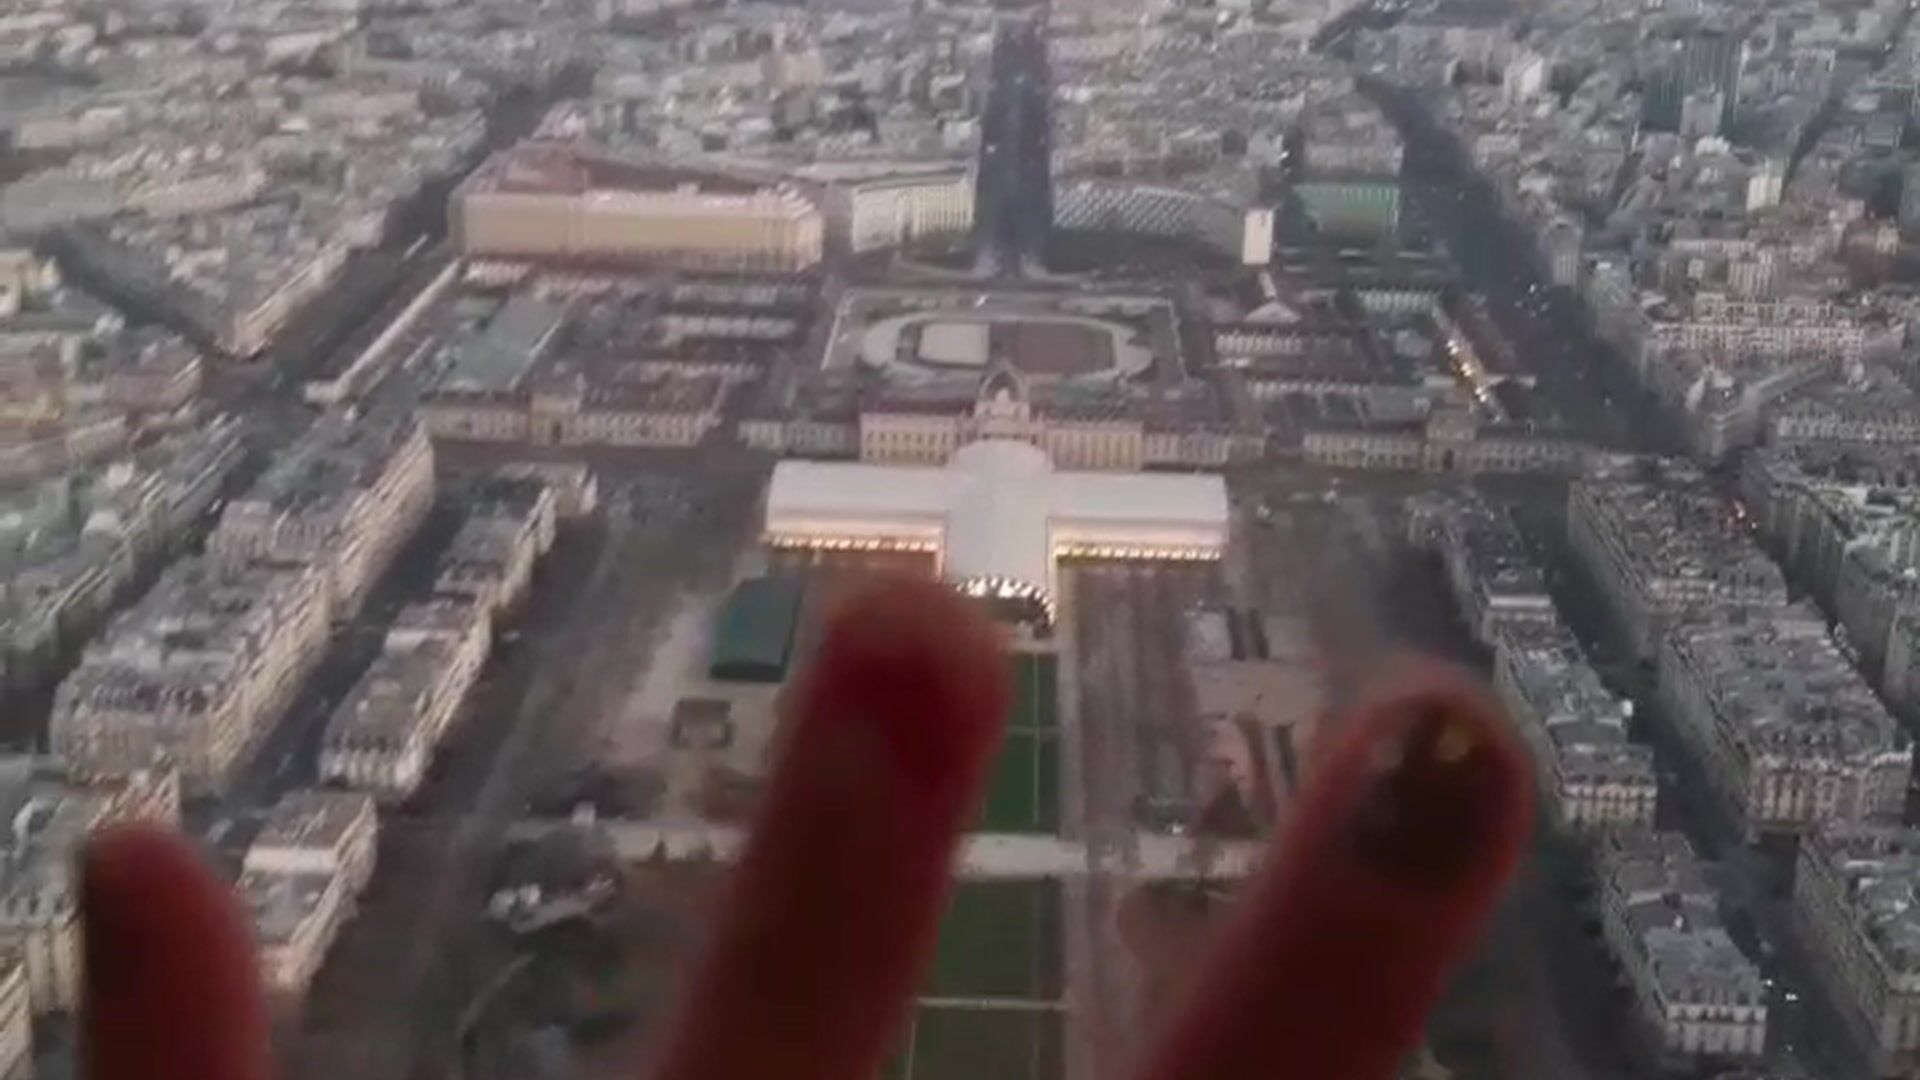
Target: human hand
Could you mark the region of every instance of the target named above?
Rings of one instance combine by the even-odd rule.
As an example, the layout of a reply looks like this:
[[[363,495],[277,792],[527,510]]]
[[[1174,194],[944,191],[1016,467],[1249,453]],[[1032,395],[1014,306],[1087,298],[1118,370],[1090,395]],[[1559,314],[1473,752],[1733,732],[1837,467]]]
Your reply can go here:
[[[937,585],[899,583],[866,593],[835,616],[813,669],[796,684],[786,742],[715,930],[659,1057],[645,1074],[661,1080],[848,1080],[876,1076],[910,1009],[947,895],[950,864],[998,744],[1008,696],[998,633],[972,605]],[[1450,965],[1470,946],[1522,852],[1532,815],[1530,771],[1486,695],[1465,678],[1435,667],[1411,664],[1336,728],[1280,835],[1270,863],[1248,886],[1184,1001],[1136,1074],[1147,1080],[1370,1080],[1389,1077],[1413,1046]],[[270,1074],[267,1012],[241,907],[183,838],[149,826],[117,826],[96,836],[82,868],[87,992],[81,1047],[92,1080],[260,1080]]]

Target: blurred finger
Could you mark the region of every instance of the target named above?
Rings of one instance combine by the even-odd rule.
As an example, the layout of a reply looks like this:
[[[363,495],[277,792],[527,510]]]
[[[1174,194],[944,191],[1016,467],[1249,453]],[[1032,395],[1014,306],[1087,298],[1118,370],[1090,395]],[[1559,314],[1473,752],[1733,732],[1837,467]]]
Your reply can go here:
[[[902,582],[875,589],[852,601],[831,620],[815,665],[795,688],[784,746],[748,846],[731,882],[728,902],[660,1065],[665,1080],[844,1080],[873,1075],[893,1042],[929,953],[945,900],[954,846],[974,811],[986,769],[999,743],[1008,694],[997,632],[973,604],[934,584]]]
[[[262,1080],[270,1074],[269,1024],[248,922],[229,886],[220,881],[184,837],[158,826],[129,824],[106,828],[89,841],[83,856],[81,897],[85,979],[81,1049],[85,1075],[94,1080]]]
[[[1279,849],[1223,932],[1193,996],[1147,1059],[1146,1080],[1387,1080],[1414,1046],[1451,965],[1470,947],[1522,852],[1531,825],[1532,793],[1529,768],[1486,694],[1457,674],[1425,665],[1401,677],[1394,692],[1345,721],[1279,841]]]

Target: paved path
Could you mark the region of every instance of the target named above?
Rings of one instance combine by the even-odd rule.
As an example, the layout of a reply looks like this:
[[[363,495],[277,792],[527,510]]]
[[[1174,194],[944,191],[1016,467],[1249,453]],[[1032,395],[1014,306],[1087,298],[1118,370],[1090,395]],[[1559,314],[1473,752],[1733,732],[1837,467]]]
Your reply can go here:
[[[1136,880],[1185,880],[1200,876],[1244,877],[1258,865],[1265,850],[1264,844],[1241,841],[1213,841],[1202,847],[1185,838],[1153,834],[1138,835],[1131,866],[1102,867],[1104,856],[1079,843],[1048,835],[973,833],[966,838],[957,859],[956,873],[966,879],[1058,878],[1105,870]],[[746,834],[739,826],[698,823],[672,823],[602,820],[596,825],[606,831],[619,857],[636,861],[664,856],[668,861],[729,860],[738,854]],[[525,819],[509,831],[513,839],[533,839],[569,824],[561,819]]]

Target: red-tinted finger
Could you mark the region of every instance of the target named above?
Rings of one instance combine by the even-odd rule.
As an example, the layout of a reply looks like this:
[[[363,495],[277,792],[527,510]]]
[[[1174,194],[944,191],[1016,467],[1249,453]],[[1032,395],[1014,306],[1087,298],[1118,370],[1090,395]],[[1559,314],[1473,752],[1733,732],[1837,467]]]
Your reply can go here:
[[[231,889],[217,878],[185,838],[157,826],[128,824],[106,828],[90,841],[83,856],[81,901],[85,963],[82,1045],[86,1075],[93,1080],[264,1080],[270,1073],[269,1025],[248,923]]]
[[[1347,719],[1282,836],[1273,862],[1251,886],[1191,997],[1147,1060],[1146,1080],[1387,1080],[1420,1038],[1423,1023],[1452,964],[1470,947],[1522,852],[1532,821],[1530,769],[1487,696],[1460,676],[1428,666],[1406,674],[1391,694]]]
[[[813,668],[795,688],[783,748],[748,846],[730,884],[729,899],[657,1072],[665,1080],[847,1080],[874,1074],[895,1038],[928,955],[945,898],[956,839],[974,812],[985,771],[999,743],[1008,690],[998,634],[971,603],[934,584],[898,582],[863,594],[834,615]]]

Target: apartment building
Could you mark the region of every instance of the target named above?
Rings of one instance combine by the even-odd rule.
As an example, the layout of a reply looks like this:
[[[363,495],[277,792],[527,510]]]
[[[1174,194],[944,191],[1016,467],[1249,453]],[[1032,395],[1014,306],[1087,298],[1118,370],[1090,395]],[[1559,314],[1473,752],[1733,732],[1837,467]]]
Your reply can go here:
[[[1866,827],[1837,826],[1816,831],[1802,840],[1794,881],[1794,907],[1815,958],[1815,970],[1881,1076],[1908,1076],[1920,1062],[1920,881],[1920,830],[1888,826]]]
[[[252,915],[264,979],[273,990],[292,996],[302,994],[321,965],[341,926],[352,916],[356,902],[373,870],[378,826],[372,798],[360,793],[296,790],[277,804],[245,857],[237,889]]]
[[[1704,866],[1680,833],[1627,831],[1605,835],[1598,847],[1599,902],[1604,941],[1619,964],[1633,998],[1639,1026],[1664,1065],[1685,1066],[1702,1057],[1736,1059],[1758,1057],[1764,1049],[1768,1022],[1767,989],[1756,966],[1729,936],[1719,913],[1719,897],[1708,883]]]
[[[33,1006],[31,992],[24,960],[17,955],[0,954],[0,1080],[28,1080],[34,1073]]]
[[[355,613],[376,581],[425,518],[434,498],[433,452],[425,427],[405,416],[384,414],[355,419],[327,417],[298,444],[282,455],[245,496],[230,501],[208,543],[210,553],[226,564],[312,565],[327,577],[333,616],[345,620]]]
[[[1788,600],[1783,574],[1737,526],[1734,510],[1693,470],[1666,464],[1646,474],[1590,477],[1575,484],[1569,496],[1569,543],[1594,581],[1625,643],[1640,657],[1652,659],[1667,628],[1680,616],[1718,607],[1778,608]]]
[[[1511,622],[1554,622],[1557,616],[1542,573],[1506,512],[1477,500],[1438,498],[1425,500],[1413,507],[1409,516],[1410,540],[1439,554],[1456,607],[1476,641],[1487,647],[1495,646],[1498,629]]]
[[[471,511],[436,569],[435,590],[437,595],[469,598],[495,617],[515,607],[525,595],[536,563],[553,545],[556,524],[555,503],[551,490],[540,481],[500,479],[493,482],[484,493],[476,493]]]
[[[319,766],[321,778],[389,799],[401,799],[412,793],[423,780],[439,742],[458,716],[487,658],[491,643],[491,614],[485,606],[467,598],[437,600],[403,609],[388,633],[381,653],[331,716],[323,740]]]
[[[1674,627],[1663,641],[1657,664],[1659,700],[1730,816],[1751,836],[1772,832],[1800,833],[1818,825],[1898,821],[1903,810],[1912,757],[1910,742],[1831,637],[1823,620],[1802,606],[1771,611],[1727,611]]]
[[[234,768],[274,723],[327,646],[331,607],[326,577],[314,567],[231,566],[206,558],[189,558],[173,565],[139,603],[116,619],[85,651],[78,666],[56,691],[49,728],[52,753],[80,777],[114,776],[165,761],[180,769],[183,785],[196,792],[219,790],[229,779]]]
[[[1492,685],[1534,757],[1538,782],[1554,820],[1578,835],[1602,829],[1652,826],[1658,795],[1651,747],[1629,741],[1626,728],[1632,705],[1607,690],[1570,633],[1556,620],[1529,620],[1504,623],[1493,632],[1494,663]]]
[[[13,825],[0,841],[0,950],[18,956],[32,1013],[71,1011],[78,1003],[81,971],[79,897],[74,854],[93,830],[113,821],[144,820],[172,826],[179,821],[180,787],[178,774],[167,768],[142,769],[105,782],[77,784],[52,760],[29,756],[0,756],[0,810]],[[6,1058],[11,1019],[11,974],[0,973],[0,1062]]]

